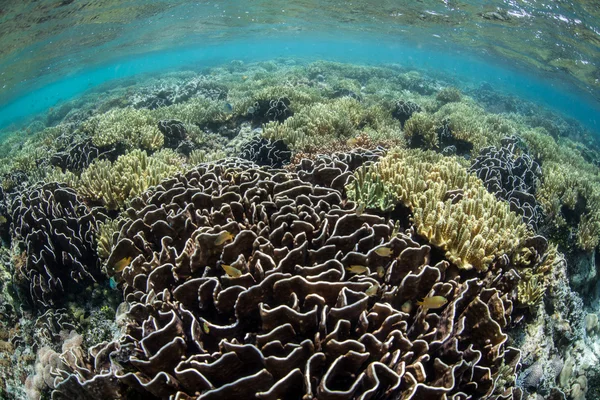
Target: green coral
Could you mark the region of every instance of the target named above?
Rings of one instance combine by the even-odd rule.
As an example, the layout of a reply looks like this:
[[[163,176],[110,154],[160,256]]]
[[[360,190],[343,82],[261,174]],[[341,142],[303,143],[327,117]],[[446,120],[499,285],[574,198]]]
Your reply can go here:
[[[143,109],[136,109],[131,107],[120,109],[113,109],[101,114],[92,117],[82,124],[82,130],[91,136],[93,144],[100,147],[105,147],[123,143],[128,149],[140,148],[150,150],[156,150],[162,147],[164,143],[164,137],[158,128],[158,121],[151,110]]]
[[[382,178],[378,175],[370,171],[368,167],[362,166],[355,172],[353,181],[346,186],[346,190],[348,198],[352,199],[357,203],[359,208],[364,209],[378,209],[385,212],[391,211],[396,206],[397,200],[395,194],[391,191],[389,187],[384,184]]]
[[[343,142],[358,135],[361,130],[384,128],[388,130],[395,125],[390,116],[386,115],[385,111],[379,107],[370,107],[366,108],[354,98],[346,96],[327,103],[316,103],[302,109],[287,119],[283,123],[273,122],[264,125],[263,136],[272,140],[282,139],[292,150],[303,151],[314,151],[327,146],[335,142]]]

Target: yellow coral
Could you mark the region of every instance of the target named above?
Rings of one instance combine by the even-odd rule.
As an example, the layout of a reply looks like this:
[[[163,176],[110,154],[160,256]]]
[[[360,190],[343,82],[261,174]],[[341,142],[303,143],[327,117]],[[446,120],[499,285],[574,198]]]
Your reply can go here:
[[[118,143],[122,143],[127,147],[131,149],[136,148],[143,148],[151,150],[159,149],[164,144],[164,139],[163,135],[158,128],[158,120],[153,116],[152,111],[145,109],[136,109],[129,107],[121,109],[113,109],[103,114],[93,116],[82,124],[83,131],[91,135],[94,145],[101,147],[111,146]]]
[[[79,192],[89,199],[102,202],[108,209],[117,209],[124,206],[127,201],[138,195],[150,187],[157,184],[164,178],[172,175],[183,170],[183,159],[175,154],[172,150],[167,149],[156,153],[152,156],[148,156],[145,151],[136,150],[121,156],[113,163],[107,160],[96,160],[84,171],[74,185]]]
[[[511,254],[518,249],[522,241],[531,234],[519,216],[510,211],[510,207],[507,203],[497,200],[495,196],[487,191],[480,180],[469,173],[458,161],[423,151],[395,150],[371,167],[372,173],[378,175],[396,196],[401,201],[412,210],[417,231],[435,245],[446,251],[446,257],[460,268],[469,269],[486,270],[493,260],[505,254]]]

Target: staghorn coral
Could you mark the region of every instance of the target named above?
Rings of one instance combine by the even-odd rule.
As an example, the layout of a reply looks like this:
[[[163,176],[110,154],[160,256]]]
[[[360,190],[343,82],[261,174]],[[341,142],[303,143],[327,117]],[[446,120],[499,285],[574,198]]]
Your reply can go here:
[[[15,196],[10,205],[10,211],[13,223],[12,236],[13,246],[15,253],[23,253],[25,257],[24,263],[17,266],[16,279],[19,284],[27,288],[28,296],[36,307],[42,308],[52,307],[62,303],[66,294],[77,294],[93,283],[104,279],[101,275],[95,250],[94,237],[97,222],[106,218],[101,209],[87,207],[75,191],[62,185],[54,183],[32,188]]]
[[[511,294],[517,291],[511,271],[500,272],[492,279],[458,279],[453,266],[442,260],[431,263],[431,248],[415,241],[410,230],[399,234],[392,221],[375,215],[354,213],[338,190],[308,183],[320,179],[323,170],[341,163],[340,157],[330,162],[311,164],[314,168],[301,176],[232,159],[205,165],[166,181],[133,201],[108,263],[132,256],[134,260],[123,271],[120,281],[128,305],[119,318],[126,333],[121,340],[98,344],[83,355],[76,346],[61,353],[61,364],[53,369],[53,399],[80,398],[124,398],[132,389],[149,398],[210,399],[234,397],[273,399],[280,398],[429,398],[433,396],[466,396],[495,399],[521,398],[513,380],[520,353],[505,345],[512,307]],[[447,297],[449,303],[437,310],[406,306],[417,299],[435,295]],[[365,265],[366,272],[356,274],[345,269],[353,265]],[[219,242],[226,230],[233,236],[230,243]],[[390,256],[378,255],[380,248],[389,248]],[[348,157],[360,165],[361,157]]]
[[[89,166],[73,184],[78,191],[87,199],[94,202],[98,202],[110,209],[117,209],[124,206],[126,202],[151,186],[157,184],[164,178],[175,174],[183,169],[184,159],[169,149],[164,149],[151,156],[147,155],[145,151],[136,150],[121,156],[113,163],[107,160],[96,161]]]

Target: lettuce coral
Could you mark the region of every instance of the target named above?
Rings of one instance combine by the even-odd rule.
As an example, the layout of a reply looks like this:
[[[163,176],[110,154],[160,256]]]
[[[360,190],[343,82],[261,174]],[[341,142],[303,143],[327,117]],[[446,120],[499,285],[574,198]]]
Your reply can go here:
[[[507,345],[506,329],[510,326],[516,287],[513,273],[497,272],[491,285],[476,278],[463,279],[445,259],[431,265],[432,251],[410,230],[398,233],[393,220],[367,213],[358,215],[339,189],[309,183],[327,181],[336,165],[349,161],[342,169],[349,173],[366,159],[357,154],[309,164],[313,169],[301,175],[257,166],[246,161],[230,159],[202,166],[161,183],[132,202],[107,263],[132,258],[118,279],[128,305],[117,317],[126,333],[118,340],[101,343],[87,351],[67,349],[51,372],[52,398],[123,398],[133,391],[152,398],[205,399],[239,398],[286,399],[424,398],[463,396],[498,399],[521,395],[514,381],[520,353]],[[439,307],[419,307],[417,299],[440,296],[446,301]],[[345,173],[341,189],[352,176]]]

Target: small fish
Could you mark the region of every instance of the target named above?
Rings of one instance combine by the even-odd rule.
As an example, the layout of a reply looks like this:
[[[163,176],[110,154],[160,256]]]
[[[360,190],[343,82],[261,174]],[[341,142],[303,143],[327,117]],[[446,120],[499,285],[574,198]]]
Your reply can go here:
[[[357,274],[361,274],[365,273],[368,269],[367,267],[360,265],[351,265],[350,267],[346,267],[346,270],[352,273]]]
[[[7,218],[1,215],[0,216],[0,223],[3,224],[7,222]]]
[[[375,284],[370,287],[370,288],[366,290],[365,294],[367,294],[367,296],[371,297],[376,295],[379,289],[379,285]]]
[[[222,264],[221,266],[228,276],[235,278],[240,277],[242,274],[242,272],[238,269],[229,265],[226,265]]]
[[[205,321],[203,321],[203,326],[202,324],[203,331],[207,334],[209,334],[210,330],[208,323]]]
[[[377,270],[377,274],[379,278],[383,278],[385,274],[385,270],[382,266],[378,266],[380,267],[377,267],[376,272]]]
[[[233,107],[230,103],[226,102],[223,107],[223,111],[226,113],[232,113],[233,111]]]
[[[441,296],[433,296],[431,297],[427,297],[425,298],[421,301],[417,301],[417,305],[424,307],[422,308],[431,309],[436,309],[441,307],[447,303],[447,299],[445,297]]]
[[[117,288],[117,283],[113,276],[109,280],[109,287],[114,290],[118,289]]]
[[[121,272],[128,266],[129,266],[132,260],[132,257],[125,257],[120,260],[116,262],[113,266],[113,271],[117,272]]]
[[[351,147],[356,146],[358,142],[358,139],[356,138],[351,138],[347,140],[346,144]]]
[[[392,253],[392,249],[389,247],[380,247],[375,250],[375,252],[376,254],[382,257],[390,257]]]
[[[216,245],[214,246],[219,246],[230,240],[232,240],[234,237],[235,236],[231,233],[227,231],[224,231],[220,233],[219,234],[215,240],[214,244]]]
[[[243,75],[242,78],[243,82],[244,81],[248,79],[248,76],[247,75]]]
[[[357,216],[361,216],[365,209],[365,204],[363,203],[361,203],[356,207],[355,212]]]

